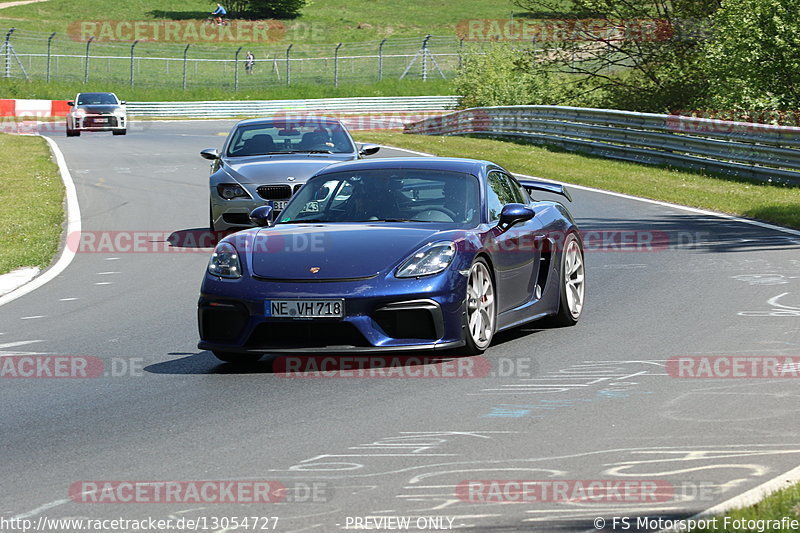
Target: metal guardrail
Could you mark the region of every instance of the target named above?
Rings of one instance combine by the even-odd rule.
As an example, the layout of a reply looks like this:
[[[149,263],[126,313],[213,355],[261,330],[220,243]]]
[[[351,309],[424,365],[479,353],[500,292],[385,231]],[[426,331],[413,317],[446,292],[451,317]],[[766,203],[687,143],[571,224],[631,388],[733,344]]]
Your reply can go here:
[[[409,97],[369,97],[287,100],[249,101],[208,101],[186,102],[128,102],[127,107],[128,113],[134,117],[154,116],[162,117],[221,118],[241,116],[252,116],[271,115],[276,113],[303,114],[311,112],[316,114],[339,113],[398,113],[443,112],[454,109],[458,103],[460,96],[411,96]]]
[[[405,133],[436,135],[462,135],[466,134],[516,138],[532,143],[558,145],[567,149],[618,159],[715,172],[773,182],[800,184],[800,128],[699,118],[684,116],[556,106],[511,106],[471,108],[405,125]]]

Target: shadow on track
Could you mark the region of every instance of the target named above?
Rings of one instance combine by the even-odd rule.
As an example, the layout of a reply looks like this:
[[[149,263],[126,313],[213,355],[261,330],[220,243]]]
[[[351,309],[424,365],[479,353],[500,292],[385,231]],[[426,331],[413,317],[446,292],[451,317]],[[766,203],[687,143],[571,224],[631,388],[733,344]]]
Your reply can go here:
[[[660,216],[636,220],[610,217],[598,218],[578,217],[578,223],[585,240],[586,251],[610,252],[626,250],[631,251],[656,252],[668,249],[704,253],[719,253],[753,251],[800,250],[800,236],[711,216],[696,214],[666,214]],[[626,237],[634,240],[620,247],[620,240]],[[641,244],[642,248],[636,248]]]

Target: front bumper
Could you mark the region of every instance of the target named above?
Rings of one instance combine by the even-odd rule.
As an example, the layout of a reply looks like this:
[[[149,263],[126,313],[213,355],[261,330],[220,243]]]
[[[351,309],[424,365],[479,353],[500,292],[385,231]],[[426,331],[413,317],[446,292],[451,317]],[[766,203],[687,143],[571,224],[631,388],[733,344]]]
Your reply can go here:
[[[466,278],[457,272],[431,278],[401,280],[394,278],[377,283],[378,278],[366,281],[285,283],[252,279],[222,280],[207,276],[198,305],[198,320],[201,340],[197,347],[204,350],[254,354],[277,353],[350,353],[419,350],[438,350],[458,347],[464,344],[463,319],[465,311],[464,296],[466,289]],[[343,298],[345,302],[344,318],[338,319],[299,319],[265,317],[265,301],[272,299],[309,299]]]
[[[85,115],[80,118],[73,116],[69,116],[67,120],[67,128],[76,131],[106,131],[123,130],[127,128],[127,117],[110,114],[104,114],[102,115]]]
[[[264,185],[241,183],[239,185],[249,194],[250,198],[243,198],[225,199],[220,196],[215,185],[211,187],[210,194],[211,217],[215,230],[237,230],[254,227],[248,216],[255,208],[266,205],[272,206],[276,217],[281,210],[275,206],[282,205],[276,202],[287,202],[297,191],[302,184],[295,183],[291,185],[292,189],[291,195],[287,197],[282,196],[277,200],[262,197],[257,190]]]

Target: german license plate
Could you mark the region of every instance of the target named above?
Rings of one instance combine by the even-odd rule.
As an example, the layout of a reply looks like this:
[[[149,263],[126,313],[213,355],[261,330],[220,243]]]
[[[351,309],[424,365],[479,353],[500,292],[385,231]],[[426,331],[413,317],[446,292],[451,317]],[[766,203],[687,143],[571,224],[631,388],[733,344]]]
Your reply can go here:
[[[265,314],[268,317],[281,318],[342,318],[344,315],[344,299],[330,299],[320,300],[304,299],[302,300],[267,300],[265,303]]]
[[[280,211],[284,209],[288,203],[288,199],[283,201],[272,201],[272,206],[274,211]]]

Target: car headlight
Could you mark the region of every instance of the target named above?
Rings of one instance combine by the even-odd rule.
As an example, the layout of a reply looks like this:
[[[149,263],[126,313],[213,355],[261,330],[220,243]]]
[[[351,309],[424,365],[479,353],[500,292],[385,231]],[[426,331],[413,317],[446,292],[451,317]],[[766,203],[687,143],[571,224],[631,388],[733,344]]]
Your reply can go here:
[[[114,110],[113,114],[117,117],[125,117],[126,113],[126,111],[125,110],[121,108],[118,108]]]
[[[222,242],[217,245],[211,257],[208,267],[208,272],[213,275],[225,278],[241,278],[241,265],[238,252],[232,244],[226,242]]]
[[[84,118],[86,114],[86,112],[82,110],[79,109],[79,110],[74,111],[73,116],[76,118]]]
[[[396,276],[400,278],[415,277],[435,274],[444,271],[450,264],[455,256],[456,248],[454,243],[450,241],[432,243],[427,245],[412,255],[397,269]]]
[[[223,198],[228,200],[236,198],[248,198],[251,196],[240,185],[234,184],[221,184],[217,186],[218,194]]]

